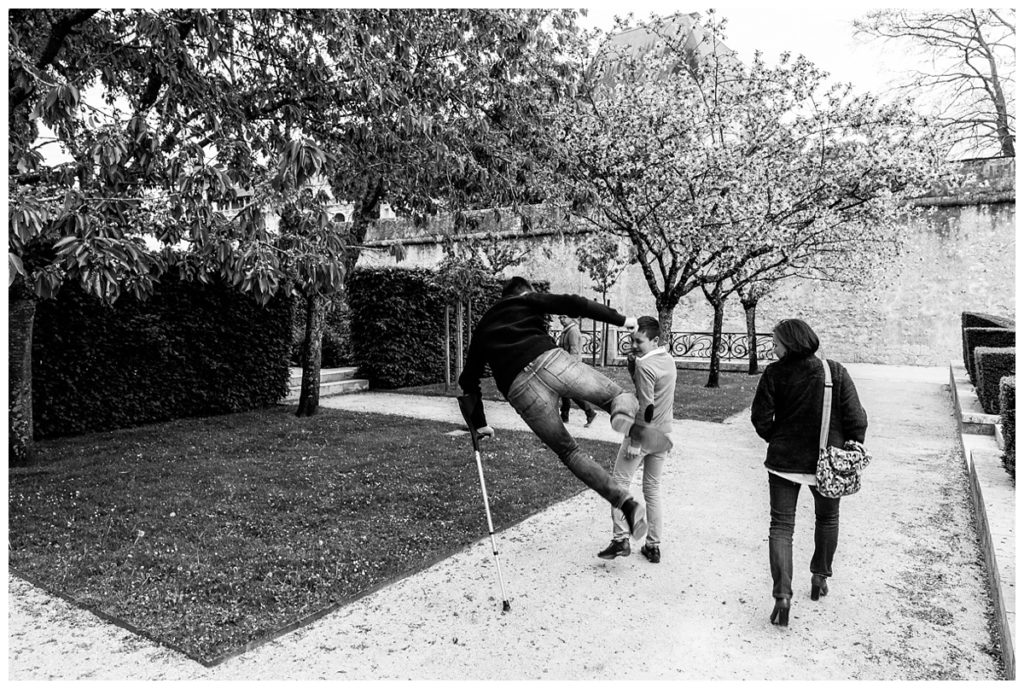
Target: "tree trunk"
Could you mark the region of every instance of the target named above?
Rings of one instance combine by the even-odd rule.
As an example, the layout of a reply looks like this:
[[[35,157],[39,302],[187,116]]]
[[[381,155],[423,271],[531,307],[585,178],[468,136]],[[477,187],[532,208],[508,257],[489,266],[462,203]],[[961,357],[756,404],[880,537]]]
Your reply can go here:
[[[443,340],[444,356],[444,364],[445,392],[448,393],[452,386],[451,355],[451,336],[450,338],[451,309],[450,305],[446,304],[444,310],[444,336]]]
[[[745,312],[747,338],[748,356],[749,365],[747,374],[754,375],[759,372],[757,352],[756,323],[756,313],[757,299],[743,299],[741,302]]]
[[[455,380],[458,381],[461,376],[464,362],[463,360],[464,352],[464,305],[460,298],[456,306],[456,343],[455,366]]]
[[[668,346],[668,349],[671,354],[672,331],[674,312],[674,306],[666,306],[658,305],[658,317],[661,333],[659,340],[659,344]]]
[[[383,179],[378,179],[376,184],[371,185],[357,204],[354,212],[347,239],[348,246],[343,263],[345,271],[344,279],[347,280],[352,273],[360,256],[362,248],[370,223],[379,218],[378,205],[382,200],[384,191]]]
[[[618,330],[616,330],[614,338],[616,342],[609,342],[611,331],[608,323],[602,323],[602,341],[600,366],[605,368],[608,364],[609,351],[611,351],[613,360],[618,354]],[[603,305],[607,307],[609,303],[604,293],[602,299]]]
[[[708,382],[704,386],[708,388],[719,388],[720,361],[720,355],[719,350],[721,346],[724,315],[724,306],[725,300],[721,298],[708,298],[714,309],[710,363]]]
[[[322,295],[306,295],[306,320],[305,333],[301,356],[302,377],[298,409],[296,413],[298,417],[314,416],[319,410],[320,373],[322,358],[322,340],[326,325],[326,317],[330,300]]]
[[[36,299],[19,277],[9,291],[9,465],[20,466],[31,464],[35,460],[33,435],[34,431],[32,409],[32,339]]]

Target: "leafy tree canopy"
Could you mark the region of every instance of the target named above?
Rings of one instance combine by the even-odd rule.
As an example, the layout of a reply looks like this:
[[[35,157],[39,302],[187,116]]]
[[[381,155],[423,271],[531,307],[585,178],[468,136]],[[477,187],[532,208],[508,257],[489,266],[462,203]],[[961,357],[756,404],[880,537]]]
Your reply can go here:
[[[521,164],[531,152],[512,137],[560,96],[573,64],[559,53],[575,36],[574,12],[538,10],[314,10],[229,9],[87,10],[12,10],[9,15],[10,272],[40,297],[52,296],[65,279],[77,279],[100,298],[117,299],[123,287],[144,298],[157,275],[174,263],[201,279],[215,271],[265,299],[295,275],[300,286],[329,292],[337,288],[357,254],[360,233],[339,232],[326,210],[333,198],[357,202],[356,227],[383,200],[403,210],[517,193]],[[247,204],[236,214],[219,210],[244,189]],[[44,145],[57,145],[66,160],[55,164],[42,154]],[[286,215],[276,231],[265,222],[269,211]],[[149,252],[143,235],[153,235],[162,250]]]

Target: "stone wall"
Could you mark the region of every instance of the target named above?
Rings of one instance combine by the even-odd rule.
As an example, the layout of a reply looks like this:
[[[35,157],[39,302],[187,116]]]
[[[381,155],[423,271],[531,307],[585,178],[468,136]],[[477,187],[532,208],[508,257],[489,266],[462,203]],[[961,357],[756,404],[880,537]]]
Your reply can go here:
[[[960,313],[966,310],[1015,317],[1015,203],[1008,202],[961,205],[923,202],[934,207],[930,218],[907,226],[906,251],[888,276],[871,289],[854,292],[834,285],[798,280],[783,283],[758,306],[758,330],[767,332],[779,318],[802,317],[818,331],[825,354],[840,361],[941,366],[960,356]],[[510,272],[549,281],[553,292],[569,292],[600,299],[586,275],[578,270],[574,246],[586,236],[583,227],[566,222],[562,213],[549,209],[527,209],[531,217],[525,228],[518,214],[483,212],[462,232],[528,239],[536,247],[527,262]],[[398,265],[434,267],[443,255],[436,238],[453,220],[441,217],[422,228],[403,220],[387,222],[367,238],[370,247],[358,265],[396,265],[395,259],[380,249],[400,240],[406,248],[406,257]],[[638,266],[631,266],[608,295],[609,302],[623,313],[656,315],[654,299]],[[707,331],[711,329],[712,311],[699,290],[684,297],[675,311],[673,329]],[[745,329],[745,317],[737,299],[726,305],[725,330],[741,332]]]

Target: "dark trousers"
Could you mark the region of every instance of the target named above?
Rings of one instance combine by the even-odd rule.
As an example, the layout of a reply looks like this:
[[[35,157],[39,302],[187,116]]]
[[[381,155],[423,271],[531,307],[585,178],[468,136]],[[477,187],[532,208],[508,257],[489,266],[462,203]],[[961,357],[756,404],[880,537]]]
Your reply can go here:
[[[773,598],[792,598],[793,552],[793,537],[795,524],[797,500],[801,484],[792,482],[769,472],[769,485],[771,518],[769,534],[769,560],[773,583]],[[839,525],[839,498],[823,497],[812,485],[810,490],[815,502],[814,550],[810,564],[811,573],[828,577],[832,575],[832,564],[838,541]]]
[[[585,400],[579,399],[562,398],[560,412],[563,420],[568,418],[572,402],[574,403],[582,410],[583,410],[588,418],[596,413],[594,406]]]

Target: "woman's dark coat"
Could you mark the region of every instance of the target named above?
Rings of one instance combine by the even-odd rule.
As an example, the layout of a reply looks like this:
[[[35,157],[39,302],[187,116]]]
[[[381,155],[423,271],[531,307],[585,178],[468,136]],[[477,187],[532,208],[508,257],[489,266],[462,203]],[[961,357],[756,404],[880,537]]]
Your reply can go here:
[[[812,474],[816,471],[824,389],[824,373],[820,358],[812,355],[800,358],[786,357],[767,366],[761,378],[752,404],[751,419],[757,433],[769,443],[765,465],[769,469],[784,472]],[[832,406],[828,444],[840,448],[847,439],[863,443],[867,426],[867,415],[860,402],[853,382],[845,368],[840,363],[829,360],[833,384]]]

